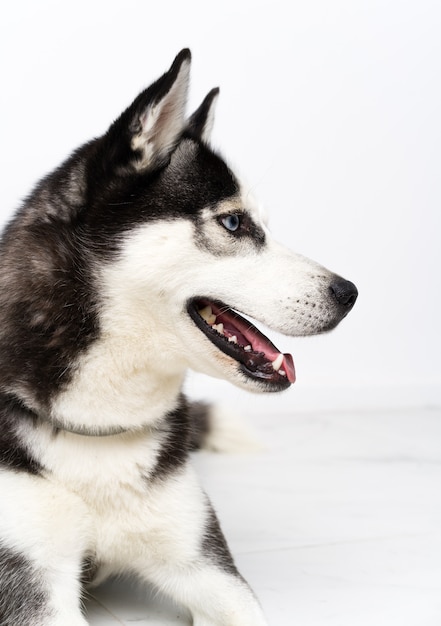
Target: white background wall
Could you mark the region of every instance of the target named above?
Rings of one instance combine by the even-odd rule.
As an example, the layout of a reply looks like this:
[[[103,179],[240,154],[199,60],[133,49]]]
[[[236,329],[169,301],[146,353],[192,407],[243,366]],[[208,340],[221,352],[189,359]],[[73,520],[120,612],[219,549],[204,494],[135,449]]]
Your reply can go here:
[[[72,2],[17,0],[2,4],[0,11],[0,59],[1,77],[0,126],[1,192],[0,221],[5,221],[33,183],[78,144],[102,132],[139,91],[166,69],[180,48],[189,46],[193,53],[193,84],[191,106],[195,106],[213,85],[221,88],[214,142],[239,169],[270,211],[272,230],[280,240],[356,282],[361,295],[353,312],[333,334],[311,339],[276,338],[277,346],[294,354],[299,379],[294,389],[277,398],[262,399],[203,378],[206,393],[231,396],[236,403],[253,407],[299,408],[428,405],[441,403],[441,345],[439,328],[441,279],[441,182],[441,4],[436,0],[399,0],[207,1],[76,0]]]

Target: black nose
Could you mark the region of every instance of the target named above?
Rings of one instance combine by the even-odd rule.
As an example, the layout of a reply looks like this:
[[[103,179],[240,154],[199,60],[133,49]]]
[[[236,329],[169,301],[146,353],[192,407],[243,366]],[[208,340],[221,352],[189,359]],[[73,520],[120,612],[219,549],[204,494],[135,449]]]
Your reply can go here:
[[[358,295],[358,291],[355,285],[351,282],[346,280],[339,277],[336,277],[330,286],[330,289],[337,302],[344,307],[349,311],[354,305]]]

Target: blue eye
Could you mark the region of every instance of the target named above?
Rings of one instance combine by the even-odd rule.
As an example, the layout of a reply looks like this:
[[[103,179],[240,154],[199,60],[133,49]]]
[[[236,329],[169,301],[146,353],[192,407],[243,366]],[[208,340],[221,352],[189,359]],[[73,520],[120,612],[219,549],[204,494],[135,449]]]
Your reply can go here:
[[[230,214],[232,215],[228,215],[221,217],[221,222],[224,227],[228,230],[232,232],[234,232],[238,230],[241,224],[241,216],[236,214]]]

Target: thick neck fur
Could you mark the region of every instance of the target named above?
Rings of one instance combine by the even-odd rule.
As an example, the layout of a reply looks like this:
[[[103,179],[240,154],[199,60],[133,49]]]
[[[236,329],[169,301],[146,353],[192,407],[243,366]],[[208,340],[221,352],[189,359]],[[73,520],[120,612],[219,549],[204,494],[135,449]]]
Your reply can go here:
[[[0,246],[0,391],[17,397],[20,402],[35,412],[50,414],[59,422],[101,426],[116,424],[131,427],[155,421],[157,417],[175,408],[186,368],[172,360],[164,345],[157,345],[158,332],[154,315],[151,324],[147,326],[148,311],[138,312],[135,293],[127,300],[127,293],[123,293],[126,276],[122,276],[120,286],[101,297],[105,278],[98,268],[102,257],[83,224],[81,201],[86,197],[85,171],[87,158],[96,149],[92,143],[85,146],[66,161],[64,165],[43,180],[5,231]]]
[[[143,247],[152,250],[144,265],[138,256],[133,263],[133,245],[128,247],[132,250],[127,255],[121,254],[118,260],[102,264],[95,274],[94,281],[100,294],[98,313],[100,330],[98,339],[78,358],[72,380],[51,405],[51,415],[57,421],[99,430],[117,428],[135,429],[147,425],[153,425],[176,407],[187,366],[176,338],[173,320],[173,312],[161,298],[161,291],[167,278],[167,273],[161,272],[156,263],[156,271],[148,271],[149,258],[159,255],[164,243],[153,225],[150,246],[145,237],[141,238]],[[170,259],[170,255],[165,254],[164,259]]]
[[[184,375],[183,369],[166,372],[161,364],[161,356],[156,357],[157,352],[153,342],[149,342],[147,337],[125,333],[108,335],[104,332],[102,337],[80,358],[76,371],[69,385],[56,397],[51,406],[51,415],[56,421],[66,425],[100,431],[112,430],[112,428],[136,429],[155,424],[165,415],[176,408]]]

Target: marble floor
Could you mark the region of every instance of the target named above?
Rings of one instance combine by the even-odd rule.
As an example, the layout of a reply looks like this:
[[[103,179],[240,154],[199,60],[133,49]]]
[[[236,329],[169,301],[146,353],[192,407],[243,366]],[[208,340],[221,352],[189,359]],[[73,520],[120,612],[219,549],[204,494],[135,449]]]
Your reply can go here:
[[[253,418],[255,429],[265,447],[261,452],[240,455],[199,453],[194,460],[203,483],[215,506],[239,568],[254,589],[272,626],[441,626],[441,409],[391,411],[257,416]],[[138,625],[143,626],[191,624],[184,612],[150,590],[133,589],[126,581],[107,584],[93,593],[86,603],[87,618],[92,626]]]

